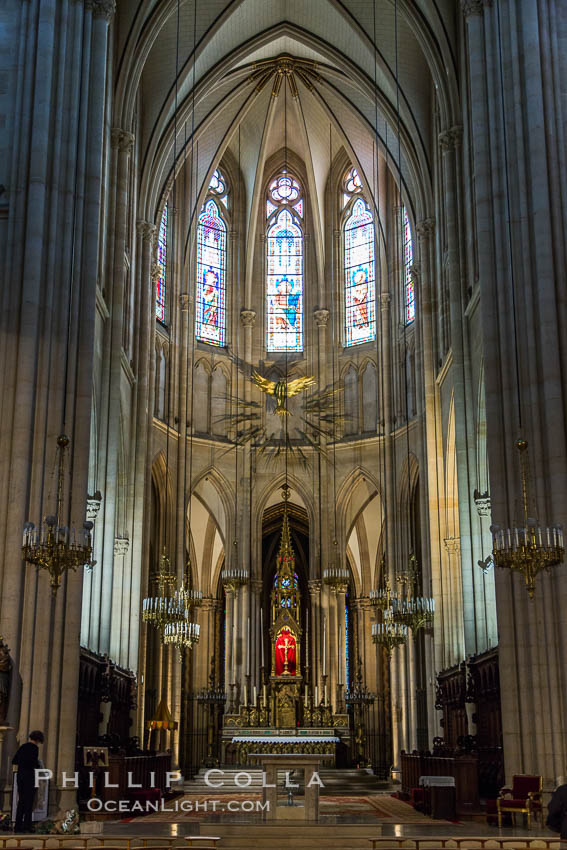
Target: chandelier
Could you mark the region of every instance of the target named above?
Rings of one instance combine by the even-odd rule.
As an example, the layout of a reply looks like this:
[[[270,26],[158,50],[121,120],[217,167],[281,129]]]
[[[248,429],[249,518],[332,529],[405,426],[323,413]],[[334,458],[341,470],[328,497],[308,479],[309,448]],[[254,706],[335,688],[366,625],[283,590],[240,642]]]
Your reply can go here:
[[[82,530],[76,530],[62,525],[63,505],[63,490],[65,470],[65,452],[70,442],[68,437],[62,434],[57,438],[58,464],[56,514],[47,516],[36,531],[34,523],[27,521],[24,526],[22,549],[23,558],[28,563],[48,571],[52,593],[54,597],[60,585],[63,574],[70,570],[75,570],[81,566],[94,566],[92,559],[92,544],[91,533],[94,522],[84,521]]]
[[[347,568],[338,566],[331,566],[323,570],[323,582],[329,586],[335,589],[339,592],[345,592],[348,586],[349,578],[349,571]]]
[[[246,567],[227,567],[222,570],[221,579],[225,589],[236,591],[241,586],[249,582],[249,569]]]
[[[370,597],[373,604],[382,611],[382,622],[372,623],[372,638],[374,643],[383,646],[390,658],[393,648],[406,642],[408,634],[408,625],[397,621],[395,613],[400,608],[400,598],[392,596],[390,583],[387,577],[382,587],[377,591],[371,592]]]
[[[187,610],[202,606],[203,595],[202,591],[196,590],[191,587],[191,563],[189,558],[186,565],[184,579],[179,589],[175,591],[174,598],[178,600],[180,605],[183,605]]]
[[[180,623],[187,619],[187,608],[184,601],[174,589],[176,582],[176,577],[171,570],[170,561],[165,546],[160,559],[160,568],[155,578],[158,594],[154,596],[145,598],[142,604],[142,620],[154,626],[162,632],[162,641],[165,641],[165,626],[176,623]]]
[[[536,578],[539,573],[562,562],[565,554],[562,526],[558,525],[543,527],[539,525],[537,519],[528,516],[529,495],[528,490],[528,480],[527,441],[520,439],[516,443],[520,458],[523,518],[523,525],[504,528],[496,524],[491,527],[493,542],[493,557],[495,566],[519,572],[524,576],[526,588],[531,599],[534,595]]]
[[[412,554],[409,560],[409,569],[396,579],[406,590],[400,597],[392,599],[392,608],[394,620],[398,623],[405,625],[415,634],[420,628],[430,626],[434,621],[435,602],[433,598],[420,595],[420,575],[418,569],[416,555]]]
[[[183,658],[185,649],[190,649],[199,642],[200,632],[200,624],[189,622],[188,618],[183,620],[175,622],[169,622],[165,624],[163,634],[163,643],[167,645],[172,645],[177,647],[181,658]]]
[[[403,644],[407,641],[408,633],[408,626],[401,623],[395,622],[391,609],[384,611],[383,622],[372,624],[372,638],[374,643],[382,646],[386,651],[389,658],[394,648]]]

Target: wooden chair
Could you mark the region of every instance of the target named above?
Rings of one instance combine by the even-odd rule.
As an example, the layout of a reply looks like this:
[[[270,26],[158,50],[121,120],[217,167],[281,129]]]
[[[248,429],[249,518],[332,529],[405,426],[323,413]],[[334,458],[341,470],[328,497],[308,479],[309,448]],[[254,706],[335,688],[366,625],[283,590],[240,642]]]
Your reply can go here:
[[[542,776],[530,775],[513,775],[512,788],[502,788],[496,802],[498,818],[498,828],[502,827],[502,812],[509,812],[513,815],[518,812],[527,815],[527,827],[530,828],[532,813],[536,818],[539,813],[543,827],[542,792]]]

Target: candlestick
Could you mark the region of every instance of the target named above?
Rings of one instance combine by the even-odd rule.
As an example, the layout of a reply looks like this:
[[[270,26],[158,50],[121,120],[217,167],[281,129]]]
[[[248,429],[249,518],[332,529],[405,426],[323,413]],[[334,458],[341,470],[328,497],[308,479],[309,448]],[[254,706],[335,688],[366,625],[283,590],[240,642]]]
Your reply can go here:
[[[323,676],[326,675],[326,615],[323,622],[323,654],[322,660],[323,672]]]
[[[316,685],[315,688],[315,704],[316,706],[320,703],[319,702],[318,695],[319,697],[318,690],[318,685]]]
[[[246,686],[244,689],[244,707],[247,707],[248,702],[247,691],[248,690]]]
[[[324,705],[327,705],[327,685],[325,682],[324,689]]]
[[[308,689],[307,685],[305,685],[304,694],[304,704],[307,709],[308,703]]]
[[[339,629],[338,652],[338,684],[341,685],[342,683],[342,624],[339,624]]]
[[[250,674],[250,616],[247,619],[247,656],[246,675],[249,676]]]
[[[256,685],[254,685],[253,690],[253,705],[256,706],[257,704],[257,689]]]
[[[260,639],[261,645],[261,665],[263,669],[265,667],[264,658],[264,637],[263,614],[263,610],[261,607],[260,613],[261,627],[260,631],[261,631]]]
[[[263,700],[264,708],[265,708],[267,704],[266,687],[265,682],[263,685]]]

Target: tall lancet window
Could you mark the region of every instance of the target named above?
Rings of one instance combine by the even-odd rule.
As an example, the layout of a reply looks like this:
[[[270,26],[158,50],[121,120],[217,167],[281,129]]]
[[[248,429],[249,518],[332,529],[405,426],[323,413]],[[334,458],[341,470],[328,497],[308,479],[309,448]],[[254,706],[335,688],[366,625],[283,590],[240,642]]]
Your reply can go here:
[[[411,270],[413,262],[413,252],[411,232],[409,221],[406,208],[403,206],[403,231],[402,235],[403,241],[404,283],[405,324],[409,324],[413,322],[415,318],[415,294],[414,281],[412,277]]]
[[[224,346],[226,333],[226,245],[227,227],[219,209],[219,203],[216,199],[208,198],[199,217],[197,237],[196,333],[197,340],[217,346]],[[209,189],[211,193],[219,196],[224,194],[225,188],[224,182],[218,171],[215,171]]]
[[[266,310],[267,316],[267,351],[303,351],[303,247],[304,203],[300,184],[284,170],[269,186],[266,204],[267,262]]]
[[[350,208],[344,223],[344,262],[345,284],[345,345],[350,346],[374,340],[376,335],[375,302],[375,230],[372,212],[362,197],[358,196]],[[353,168],[347,177],[345,189],[359,192],[360,182],[357,172]]]
[[[168,211],[168,204],[166,203],[163,210],[158,233],[157,252],[157,259],[158,273],[156,281],[155,304],[155,313],[156,317],[160,322],[165,323],[166,319],[166,286],[167,264]]]

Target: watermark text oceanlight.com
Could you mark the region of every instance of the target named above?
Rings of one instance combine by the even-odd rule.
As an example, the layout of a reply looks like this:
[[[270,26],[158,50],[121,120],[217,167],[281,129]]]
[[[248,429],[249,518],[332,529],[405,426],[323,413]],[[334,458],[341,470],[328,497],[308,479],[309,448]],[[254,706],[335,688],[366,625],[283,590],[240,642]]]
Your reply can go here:
[[[156,801],[146,801],[112,800],[104,801],[96,796],[88,800],[87,807],[91,813],[105,812],[118,813],[123,815],[161,813],[215,812],[264,812],[270,810],[270,803],[259,800],[222,800],[213,799],[201,800],[179,799],[168,802],[164,800]]]

